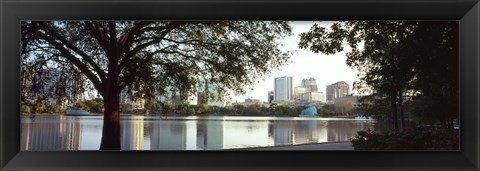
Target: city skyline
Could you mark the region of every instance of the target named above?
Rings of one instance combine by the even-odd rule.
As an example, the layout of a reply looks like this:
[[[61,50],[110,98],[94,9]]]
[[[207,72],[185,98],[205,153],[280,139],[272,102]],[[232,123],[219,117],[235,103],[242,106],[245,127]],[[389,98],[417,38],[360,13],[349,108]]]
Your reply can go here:
[[[258,99],[262,102],[268,102],[268,92],[274,90],[274,79],[280,77],[287,76],[291,76],[292,78],[293,87],[301,86],[302,80],[307,79],[312,77],[316,80],[318,88],[318,92],[322,92],[326,93],[326,86],[340,81],[344,81],[349,85],[353,85],[353,82],[359,80],[357,69],[346,66],[346,53],[350,51],[350,47],[344,46],[345,51],[332,55],[328,55],[321,53],[314,53],[307,49],[302,49],[298,48],[298,44],[300,38],[299,34],[305,32],[309,31],[310,27],[315,23],[328,28],[336,21],[295,21],[290,23],[292,30],[292,35],[287,37],[280,41],[283,50],[296,52],[291,57],[290,62],[284,66],[269,74],[268,74],[262,79],[257,80],[257,83],[253,85],[253,90],[248,86],[243,87],[246,92],[244,95],[237,95],[231,97],[232,102],[241,102],[250,97]],[[349,91],[356,94],[357,92],[352,90],[352,86],[351,86]]]

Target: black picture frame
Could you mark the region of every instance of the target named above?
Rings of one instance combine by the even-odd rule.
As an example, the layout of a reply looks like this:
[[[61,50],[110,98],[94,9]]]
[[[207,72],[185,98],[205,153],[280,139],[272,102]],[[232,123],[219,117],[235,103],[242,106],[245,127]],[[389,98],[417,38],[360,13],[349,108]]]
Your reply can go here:
[[[479,0],[304,0],[137,0],[0,0],[0,84],[0,170],[480,170],[480,160],[479,101],[480,95],[479,86],[480,46],[480,5]],[[25,20],[181,20],[185,19],[208,20],[341,20],[460,20],[460,108],[461,150],[449,152],[445,151],[373,151],[270,151],[266,152],[252,151],[181,151],[167,152],[145,151],[78,151],[46,152],[20,151],[20,119],[19,115],[20,95],[19,57],[20,47],[20,21]]]

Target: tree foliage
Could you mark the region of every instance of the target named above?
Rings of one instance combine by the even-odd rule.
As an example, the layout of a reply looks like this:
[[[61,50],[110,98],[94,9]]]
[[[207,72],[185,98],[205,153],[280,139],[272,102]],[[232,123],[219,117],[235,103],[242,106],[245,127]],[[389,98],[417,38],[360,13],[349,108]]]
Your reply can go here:
[[[390,116],[394,118],[395,128],[397,121],[397,111],[400,111],[403,126],[403,111],[405,95],[427,96],[433,99],[433,106],[446,109],[437,114],[439,120],[451,119],[458,116],[458,22],[442,21],[428,22],[406,21],[347,21],[333,24],[329,29],[315,24],[310,31],[300,34],[301,38],[299,48],[308,48],[314,52],[321,52],[327,54],[342,52],[347,44],[352,50],[346,53],[347,58],[346,64],[359,70],[360,80],[354,84],[354,87],[362,91],[373,90],[378,94],[386,94],[385,100],[392,102]]]

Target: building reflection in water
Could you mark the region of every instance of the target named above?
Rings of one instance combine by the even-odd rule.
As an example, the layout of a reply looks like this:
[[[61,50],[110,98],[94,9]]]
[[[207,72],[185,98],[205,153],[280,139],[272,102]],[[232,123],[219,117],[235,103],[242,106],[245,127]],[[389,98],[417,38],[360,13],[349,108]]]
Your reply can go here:
[[[152,150],[182,150],[186,149],[186,129],[185,124],[181,121],[170,120],[168,121],[163,121],[159,124],[154,124],[151,132],[150,139],[151,139],[150,148]]]
[[[39,117],[34,120],[27,120],[26,122],[22,122],[21,127],[21,150],[40,150],[44,151],[61,150],[81,150],[81,140],[82,128],[81,124],[71,117],[65,116],[59,116],[59,120],[51,121],[51,117]]]
[[[325,142],[349,141],[359,130],[363,130],[369,127],[373,129],[374,123],[365,121],[345,120],[322,120],[314,119],[310,120],[296,119],[258,120],[198,119],[177,119],[165,120],[141,116],[123,116],[121,122],[121,147],[125,150],[216,150],[220,149],[286,145]],[[87,117],[56,116],[52,117],[38,117],[34,120],[23,118],[21,128],[21,150],[95,150],[99,148],[101,137],[103,117]]]
[[[224,134],[223,121],[210,120],[208,121],[201,121],[197,122],[196,127],[197,125],[196,133],[197,141],[196,145],[197,149],[202,150],[210,150],[221,149],[223,148],[224,138]]]
[[[289,122],[281,120],[273,120],[272,123],[274,131],[271,131],[275,134],[273,134],[274,144],[275,146],[280,145],[284,145],[293,144],[293,140],[294,132],[293,134],[294,128],[294,126]]]
[[[207,129],[207,124],[204,122],[197,122],[196,137],[196,149],[202,150],[206,150],[207,144],[207,135],[206,137]]]
[[[272,120],[269,129],[274,129],[268,131],[274,133],[268,136],[273,136],[274,144],[275,146],[280,145],[302,144],[311,143],[332,142],[345,141],[349,141],[351,137],[355,136],[357,131],[366,129],[367,127],[371,127],[373,130],[373,125],[363,122],[358,122],[350,120],[343,121],[339,120],[298,120],[293,122],[288,120],[287,121],[281,120]]]
[[[357,132],[356,121],[330,121],[329,120],[328,125],[329,130],[327,131],[328,135],[327,139],[329,143],[330,142],[345,141],[349,141],[351,137],[353,137],[356,133]],[[357,130],[363,130],[363,128],[361,128]]]
[[[144,117],[142,116],[134,116],[130,119],[121,121],[121,148],[124,150],[143,150],[144,148]]]
[[[241,121],[223,121],[223,148],[243,148],[250,147],[267,146],[271,145],[271,141],[269,137],[269,131],[268,129],[269,121],[265,120],[245,120]]]
[[[319,137],[319,133],[317,127],[317,122],[320,122],[317,120],[300,120],[296,122],[296,126],[293,133],[294,133],[294,140],[293,144],[303,144],[307,143],[318,142]]]

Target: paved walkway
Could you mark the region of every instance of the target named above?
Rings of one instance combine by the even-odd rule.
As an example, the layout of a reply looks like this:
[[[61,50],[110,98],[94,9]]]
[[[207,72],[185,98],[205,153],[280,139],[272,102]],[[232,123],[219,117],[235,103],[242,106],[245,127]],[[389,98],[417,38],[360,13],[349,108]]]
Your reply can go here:
[[[292,145],[279,146],[271,147],[261,147],[251,148],[235,149],[238,150],[291,150],[295,151],[308,150],[337,150],[335,151],[342,150],[354,150],[351,143],[349,142],[339,142],[337,143],[318,143],[312,144]]]

